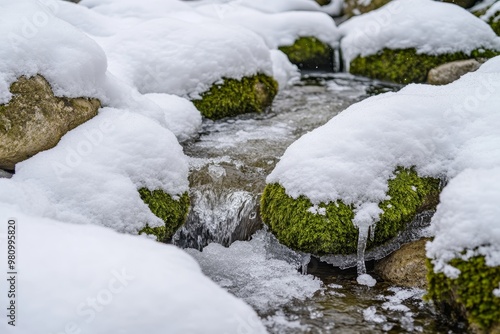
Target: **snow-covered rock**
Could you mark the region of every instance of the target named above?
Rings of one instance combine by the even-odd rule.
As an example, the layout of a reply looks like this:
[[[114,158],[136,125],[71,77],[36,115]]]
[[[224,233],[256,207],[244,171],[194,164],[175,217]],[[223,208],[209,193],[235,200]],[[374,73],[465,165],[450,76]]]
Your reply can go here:
[[[354,73],[405,83],[424,81],[428,71],[432,68],[449,61],[479,57],[491,57],[500,51],[500,39],[488,25],[464,9],[456,5],[429,0],[395,0],[383,7],[347,21],[338,27],[343,36],[341,46],[345,67]]]
[[[18,205],[22,211],[36,216],[47,217],[66,222],[100,225],[110,227],[117,231],[137,234],[147,225],[151,227],[165,226],[165,222],[154,215],[139,195],[138,189],[162,190],[173,197],[181,195],[188,190],[188,161],[176,139],[172,133],[152,120],[139,114],[119,109],[103,108],[99,115],[66,134],[55,148],[40,153],[16,166],[16,174],[10,179],[0,179],[0,202]]]
[[[5,333],[22,334],[45,333],[87,333],[100,334],[115,333],[134,334],[142,332],[154,334],[167,333],[267,333],[257,315],[248,305],[226,292],[201,273],[198,264],[187,254],[176,247],[159,243],[140,237],[120,234],[105,228],[89,225],[77,225],[29,215],[17,207],[0,203],[0,241],[5,247],[7,240],[7,222],[14,217],[16,221],[16,246],[19,256],[16,264],[18,293],[16,297],[17,320],[14,327],[9,325],[6,318],[0,323],[0,332]],[[0,290],[9,291],[6,278],[0,281]],[[8,272],[5,260],[0,266],[3,272]]]

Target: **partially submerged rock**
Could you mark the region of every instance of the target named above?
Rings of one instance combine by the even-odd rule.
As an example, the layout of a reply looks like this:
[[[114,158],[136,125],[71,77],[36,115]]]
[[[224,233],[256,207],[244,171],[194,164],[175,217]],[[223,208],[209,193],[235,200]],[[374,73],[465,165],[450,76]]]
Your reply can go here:
[[[187,192],[175,198],[161,190],[157,190],[151,191],[146,188],[141,188],[139,191],[141,198],[148,206],[153,213],[164,221],[165,226],[159,227],[153,227],[146,226],[140,233],[150,234],[156,236],[158,240],[168,242],[176,232],[186,221],[190,205],[190,199]]]
[[[333,57],[334,53],[332,48],[327,44],[314,37],[299,37],[292,45],[279,47],[279,49],[287,55],[290,61],[301,69],[322,69],[332,71],[334,63]]]
[[[251,77],[244,77],[240,80],[224,78],[222,83],[216,83],[209,90],[202,94],[200,99],[192,101],[196,107],[202,114],[203,116],[214,120],[246,113],[262,112],[271,105],[274,98],[278,91],[278,84],[272,77],[262,74],[258,74]]]
[[[410,49],[392,50],[386,48],[376,54],[363,57],[357,57],[350,63],[350,73],[365,76],[372,78],[404,84],[413,83],[422,83],[426,81],[430,70],[444,64],[459,60],[464,60],[478,58],[491,58],[497,56],[500,52],[489,50],[475,50],[469,55],[461,52],[450,54],[436,55],[418,54],[415,49]]]
[[[314,206],[308,198],[301,196],[295,199],[286,194],[286,189],[276,183],[266,185],[261,201],[261,215],[264,222],[269,226],[270,230],[282,244],[299,251],[320,255],[327,254],[349,254],[356,253],[357,247],[358,231],[352,221],[354,217],[353,207],[346,205],[340,201],[333,203],[324,203]],[[438,202],[440,187],[439,180],[431,178],[420,178],[414,170],[398,168],[395,178],[389,181],[389,187],[388,194],[391,199],[380,202],[379,207],[384,211],[375,227],[374,239],[368,241],[368,248],[382,244],[394,237],[397,233],[405,228],[408,223],[412,221],[416,214],[434,208]]]
[[[446,63],[430,70],[428,74],[427,83],[434,85],[443,85],[448,84],[459,79],[463,75],[467,73],[476,71],[481,65],[480,62],[474,59],[470,59],[466,60],[462,60]]]
[[[97,115],[100,104],[98,99],[55,97],[50,85],[40,74],[30,78],[22,77],[11,85],[10,90],[13,96],[9,103],[0,106],[0,168],[14,170],[15,164],[40,152],[54,147],[64,134]]]
[[[452,319],[463,319],[467,320],[471,329],[475,333],[500,333],[500,297],[495,295],[493,291],[500,288],[500,267],[490,267],[486,265],[485,258],[481,256],[476,256],[466,261],[461,259],[454,259],[449,264],[460,270],[460,274],[457,279],[452,279],[441,273],[436,274],[430,260],[428,263],[428,274],[429,288],[426,298],[434,301],[442,313]]]
[[[383,259],[375,265],[375,271],[385,280],[392,284],[407,287],[427,288],[427,269],[426,265],[427,259],[425,253],[425,246],[428,240],[429,239],[422,239],[404,245],[398,250]]]

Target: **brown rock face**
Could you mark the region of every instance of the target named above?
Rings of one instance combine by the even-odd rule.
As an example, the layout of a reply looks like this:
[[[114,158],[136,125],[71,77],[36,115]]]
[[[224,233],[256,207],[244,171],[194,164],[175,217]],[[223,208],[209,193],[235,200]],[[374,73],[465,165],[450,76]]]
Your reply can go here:
[[[443,85],[448,84],[458,79],[463,75],[467,73],[476,71],[481,65],[481,63],[474,59],[469,59],[467,60],[463,60],[455,61],[441,65],[429,71],[427,80],[429,84],[436,85]]]
[[[430,239],[422,239],[405,245],[404,244],[401,248],[379,262],[375,266],[376,272],[385,280],[397,285],[408,287],[427,288],[427,281],[426,277],[427,273],[425,250],[425,244]]]
[[[63,98],[55,97],[49,84],[42,76],[38,75],[30,78],[22,77],[10,86],[10,90],[13,96],[8,104],[0,105],[0,169],[14,170],[15,164],[32,156],[41,151],[49,149],[55,146],[64,134],[97,115],[100,105],[100,101],[96,99],[78,98]]]

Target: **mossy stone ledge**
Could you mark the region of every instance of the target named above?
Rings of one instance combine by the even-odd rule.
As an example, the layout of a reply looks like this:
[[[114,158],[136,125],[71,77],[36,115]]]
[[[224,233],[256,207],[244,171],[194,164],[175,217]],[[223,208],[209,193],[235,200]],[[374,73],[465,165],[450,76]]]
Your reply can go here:
[[[339,201],[331,203],[320,203],[317,207],[326,209],[324,215],[312,213],[308,211],[313,205],[309,199],[304,196],[295,199],[287,195],[285,188],[275,182],[266,186],[261,199],[261,216],[263,220],[269,227],[271,232],[284,244],[292,249],[317,255],[334,254],[351,254],[356,253],[357,247],[358,231],[352,221],[354,217],[353,207]],[[389,185],[388,195],[392,199],[381,202],[378,206],[385,211],[376,225],[374,241],[368,241],[368,248],[382,244],[394,237],[414,219],[415,215],[424,211],[434,209],[439,201],[440,183],[439,179],[419,177],[413,169],[398,168],[395,172],[395,178],[388,181]]]
[[[152,213],[164,221],[165,226],[157,227],[150,227],[147,225],[139,234],[143,233],[153,235],[157,237],[158,241],[167,242],[170,240],[175,233],[186,221],[190,205],[190,199],[187,192],[175,199],[170,195],[161,190],[154,190],[152,191],[146,188],[141,188],[139,191],[141,198],[148,206]]]
[[[259,74],[249,77],[244,77],[240,80],[224,78],[222,84],[215,84],[207,91],[201,94],[201,99],[193,100],[194,104],[204,117],[214,120],[235,116],[246,113],[260,113],[266,110],[272,103],[274,98],[278,91],[278,84],[274,78],[263,74]]]
[[[491,58],[500,54],[500,51],[484,50],[473,50],[470,55],[460,52],[449,54],[437,55],[417,54],[416,49],[400,49],[392,50],[387,48],[380,51],[376,54],[363,57],[357,57],[350,62],[350,73],[364,76],[376,79],[403,84],[416,83],[422,83],[426,81],[429,71],[437,66],[454,61],[467,59],[486,58]]]
[[[301,69],[308,70],[324,70],[333,71],[334,62],[334,50],[327,44],[314,37],[307,36],[309,37],[299,37],[292,45],[280,46],[279,50],[286,54],[290,61]]]
[[[13,96],[8,103],[0,106],[0,168],[14,170],[15,164],[26,159],[40,152],[54,147],[64,134],[96,116],[101,105],[99,100],[85,97],[77,98],[55,97],[48,81],[41,74],[29,78],[22,76],[9,87]]]
[[[442,273],[434,273],[432,263],[428,259],[428,273],[427,278],[429,283],[428,294],[425,296],[427,300],[432,300],[443,314],[452,321],[461,320],[466,320],[470,328],[473,333],[496,334],[500,333],[500,298],[493,295],[493,290],[499,288],[500,280],[500,267],[487,267],[484,256],[476,256],[467,261],[460,259],[454,259],[449,264],[461,271],[460,275],[455,279],[448,278]]]

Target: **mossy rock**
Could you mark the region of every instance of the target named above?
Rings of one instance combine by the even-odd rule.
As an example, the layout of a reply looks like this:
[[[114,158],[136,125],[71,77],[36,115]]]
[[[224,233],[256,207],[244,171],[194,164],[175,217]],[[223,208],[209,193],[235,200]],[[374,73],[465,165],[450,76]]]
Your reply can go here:
[[[416,49],[404,49],[392,50],[387,48],[380,51],[376,54],[363,57],[358,57],[351,61],[350,66],[350,73],[368,77],[402,84],[415,83],[421,83],[425,82],[429,71],[437,66],[454,61],[467,59],[482,58],[491,58],[500,54],[500,51],[482,50],[475,50],[469,55],[461,52],[436,56],[424,54],[417,54]]]
[[[213,120],[234,116],[246,113],[258,113],[262,112],[271,105],[274,98],[278,91],[278,84],[273,78],[263,74],[259,74],[251,77],[245,77],[240,80],[224,78],[222,84],[214,84],[209,90],[202,94],[200,99],[192,101],[203,116]]]
[[[500,11],[498,11],[492,16],[490,18],[488,22],[488,23],[496,34],[500,36]]]
[[[351,254],[356,253],[357,247],[358,231],[352,221],[354,217],[353,207],[346,205],[340,201],[332,203],[321,203],[317,206],[326,210],[324,215],[311,213],[307,210],[313,206],[309,199],[304,196],[294,199],[286,194],[285,189],[280,184],[267,184],[261,199],[261,216],[263,220],[269,227],[271,232],[285,245],[296,250],[318,255],[331,254]],[[395,236],[411,222],[418,213],[435,208],[439,199],[440,181],[432,178],[420,178],[413,169],[398,168],[395,172],[395,178],[389,181],[389,189],[388,194],[392,199],[381,202],[378,206],[385,211],[376,225],[374,241],[368,241],[368,248],[383,244]]]
[[[168,242],[176,232],[186,221],[190,205],[190,199],[188,193],[185,193],[177,199],[175,199],[170,195],[160,190],[155,190],[151,191],[146,188],[141,188],[139,192],[142,200],[147,204],[149,208],[154,214],[165,222],[165,226],[157,227],[151,227],[147,226],[139,232],[141,233],[155,235],[159,241]]]
[[[41,151],[49,149],[55,146],[64,134],[97,115],[101,103],[96,99],[55,97],[50,85],[40,74],[29,78],[21,77],[11,85],[10,91],[13,95],[12,99],[5,105],[0,105],[0,168],[14,170],[15,164],[32,156]]]
[[[464,8],[470,8],[474,6],[478,1],[479,0],[442,0],[443,2],[452,3]]]
[[[349,17],[366,13],[379,8],[390,2],[392,0],[373,0],[369,1],[349,0],[344,1],[344,14]]]
[[[321,6],[325,6],[330,4],[331,2],[331,0],[314,0]]]
[[[461,273],[457,279],[453,279],[446,277],[443,273],[435,274],[430,259],[427,263],[428,267],[428,273],[427,277],[429,285],[428,292],[426,296],[426,300],[433,300],[438,307],[445,316],[453,321],[462,320],[466,320],[474,333],[500,333],[500,298],[493,295],[493,290],[499,288],[500,280],[500,267],[490,267],[486,265],[484,257],[478,256],[465,261],[461,259],[454,259],[449,264],[460,270]]]
[[[280,46],[279,49],[286,54],[290,61],[301,69],[310,70],[327,70],[331,71],[333,68],[334,50],[327,44],[314,37],[299,37],[292,45],[284,46]]]

